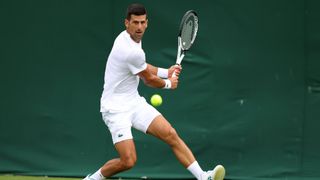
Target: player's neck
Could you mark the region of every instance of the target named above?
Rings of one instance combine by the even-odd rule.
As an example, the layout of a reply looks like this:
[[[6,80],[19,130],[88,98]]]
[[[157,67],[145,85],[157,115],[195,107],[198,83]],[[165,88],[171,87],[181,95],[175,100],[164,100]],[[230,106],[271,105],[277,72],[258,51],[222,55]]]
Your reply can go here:
[[[131,34],[130,37],[135,43],[139,44],[141,41],[141,39],[135,39]]]
[[[132,40],[136,43],[139,44],[141,41],[141,39],[134,38],[134,36],[129,33],[127,29],[126,31],[129,35]]]

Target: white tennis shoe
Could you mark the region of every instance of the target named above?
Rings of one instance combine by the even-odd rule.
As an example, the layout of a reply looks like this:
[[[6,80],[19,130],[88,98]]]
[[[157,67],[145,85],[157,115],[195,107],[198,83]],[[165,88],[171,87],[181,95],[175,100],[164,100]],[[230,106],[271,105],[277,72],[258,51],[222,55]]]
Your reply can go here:
[[[225,175],[225,168],[221,165],[217,165],[213,170],[209,171],[207,171],[202,179],[203,180],[223,180]]]
[[[83,180],[96,180],[92,178],[91,179],[90,175],[90,174],[86,176]]]

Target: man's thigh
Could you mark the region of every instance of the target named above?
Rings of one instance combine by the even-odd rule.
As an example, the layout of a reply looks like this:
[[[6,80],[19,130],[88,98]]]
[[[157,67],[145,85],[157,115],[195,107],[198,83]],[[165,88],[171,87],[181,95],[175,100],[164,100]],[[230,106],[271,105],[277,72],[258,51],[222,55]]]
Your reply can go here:
[[[169,132],[173,130],[173,129],[170,123],[161,115],[159,115],[154,119],[148,128],[147,133],[152,135],[158,138],[163,139],[169,134],[171,133]]]

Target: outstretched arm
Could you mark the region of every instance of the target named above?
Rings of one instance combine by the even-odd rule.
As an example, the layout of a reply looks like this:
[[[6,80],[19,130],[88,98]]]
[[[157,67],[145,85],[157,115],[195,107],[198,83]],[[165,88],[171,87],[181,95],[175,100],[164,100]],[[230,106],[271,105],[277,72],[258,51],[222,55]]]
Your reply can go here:
[[[174,72],[175,70],[176,75],[179,76],[181,69],[182,69],[180,65],[174,65],[169,68],[170,69],[165,69],[153,66],[154,65],[148,64],[147,64],[149,69],[152,74],[158,76],[162,78],[165,78],[172,77],[172,75]]]
[[[178,82],[178,77],[171,77],[166,80],[164,80],[161,78],[157,76],[158,68],[149,64],[147,64],[147,68],[144,70],[138,73],[138,76],[143,80],[146,85],[151,87],[158,88],[163,88],[170,83],[171,86],[168,88],[173,89],[177,88]],[[168,82],[169,80],[170,82]]]

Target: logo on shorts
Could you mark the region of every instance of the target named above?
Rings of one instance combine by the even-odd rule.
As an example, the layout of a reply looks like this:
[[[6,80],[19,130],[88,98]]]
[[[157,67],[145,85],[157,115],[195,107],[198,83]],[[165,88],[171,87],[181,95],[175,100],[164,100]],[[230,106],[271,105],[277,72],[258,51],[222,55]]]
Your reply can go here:
[[[123,136],[123,134],[118,134],[118,136],[119,138]]]

